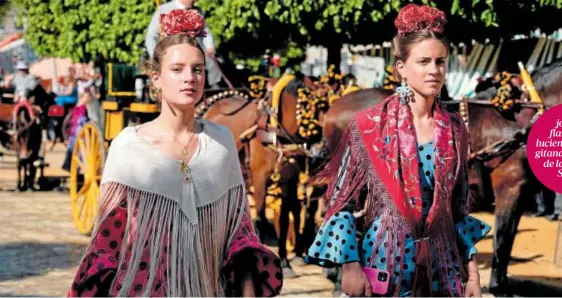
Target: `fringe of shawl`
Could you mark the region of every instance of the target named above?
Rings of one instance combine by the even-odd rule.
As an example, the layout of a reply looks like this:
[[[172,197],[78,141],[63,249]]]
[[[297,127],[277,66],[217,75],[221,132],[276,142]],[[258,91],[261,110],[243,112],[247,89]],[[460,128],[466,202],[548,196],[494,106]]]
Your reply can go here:
[[[328,181],[327,188],[325,193],[326,203],[326,210],[325,219],[329,218],[349,203],[356,203],[360,196],[361,191],[366,181],[370,167],[368,163],[368,156],[361,146],[361,140],[353,119],[349,125],[341,139],[334,154],[330,156],[330,160],[320,172],[315,175],[314,180],[319,181]],[[341,179],[337,179],[344,172],[346,176],[342,183]]]
[[[127,209],[127,221],[123,241],[120,249],[117,274],[111,286],[111,290],[118,283],[118,293],[109,292],[118,296],[129,296],[134,290],[134,282],[141,263],[141,258],[148,259],[149,276],[143,286],[142,296],[150,296],[156,280],[161,278],[165,280],[165,296],[224,296],[225,283],[220,276],[226,249],[241,221],[246,205],[244,185],[240,185],[233,187],[221,197],[206,205],[197,208],[198,224],[192,223],[183,212],[176,201],[160,195],[138,190],[116,182],[108,182],[102,185],[102,201],[100,214],[93,235],[99,233],[99,225],[118,204]],[[166,269],[163,277],[157,276],[158,268],[163,263]]]

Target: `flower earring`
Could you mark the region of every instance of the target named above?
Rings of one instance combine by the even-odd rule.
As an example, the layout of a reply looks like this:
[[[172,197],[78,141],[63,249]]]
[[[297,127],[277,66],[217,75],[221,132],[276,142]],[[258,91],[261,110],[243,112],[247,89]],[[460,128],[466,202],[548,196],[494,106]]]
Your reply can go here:
[[[400,97],[400,101],[402,105],[407,105],[405,104],[409,103],[410,99],[413,95],[413,91],[407,86],[406,82],[407,81],[403,78],[401,82],[401,86],[396,88],[396,92],[398,93]]]

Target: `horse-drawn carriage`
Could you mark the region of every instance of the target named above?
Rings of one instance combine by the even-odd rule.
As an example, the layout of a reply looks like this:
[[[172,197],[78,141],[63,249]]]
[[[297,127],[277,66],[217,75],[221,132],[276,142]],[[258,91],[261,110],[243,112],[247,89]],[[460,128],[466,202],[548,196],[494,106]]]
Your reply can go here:
[[[111,142],[119,133],[125,127],[132,123],[141,123],[153,119],[159,112],[159,106],[149,99],[148,90],[146,83],[146,76],[139,72],[138,68],[134,66],[109,63],[106,66],[106,75],[103,80],[106,92],[106,98],[101,105],[101,120],[97,123],[86,118],[82,120],[76,120],[74,133],[71,137],[72,153],[70,157],[70,173],[69,186],[73,219],[78,232],[88,235],[92,230],[98,209],[98,201],[100,189],[100,184],[106,152]]]

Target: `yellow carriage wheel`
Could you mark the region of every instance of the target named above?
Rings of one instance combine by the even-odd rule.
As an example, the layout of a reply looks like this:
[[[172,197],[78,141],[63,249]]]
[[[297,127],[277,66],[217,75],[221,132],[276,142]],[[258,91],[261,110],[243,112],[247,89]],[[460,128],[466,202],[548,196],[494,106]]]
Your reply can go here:
[[[70,192],[72,213],[74,222],[76,227],[79,232],[85,235],[89,235],[93,228],[98,211],[98,201],[100,189],[100,185],[105,155],[105,148],[101,133],[98,127],[92,123],[86,123],[77,135],[74,145],[71,158],[70,175]]]

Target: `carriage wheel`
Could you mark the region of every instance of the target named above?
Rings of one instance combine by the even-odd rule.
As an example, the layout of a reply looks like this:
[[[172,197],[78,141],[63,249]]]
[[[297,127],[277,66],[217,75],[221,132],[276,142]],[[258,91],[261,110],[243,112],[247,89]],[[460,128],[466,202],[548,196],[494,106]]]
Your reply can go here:
[[[79,232],[85,235],[89,235],[92,231],[98,210],[98,200],[100,189],[100,185],[105,155],[105,147],[100,130],[92,123],[86,123],[79,132],[76,137],[71,157],[70,176],[70,192],[72,213],[74,222],[76,227]]]

